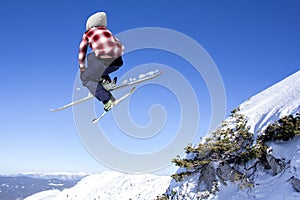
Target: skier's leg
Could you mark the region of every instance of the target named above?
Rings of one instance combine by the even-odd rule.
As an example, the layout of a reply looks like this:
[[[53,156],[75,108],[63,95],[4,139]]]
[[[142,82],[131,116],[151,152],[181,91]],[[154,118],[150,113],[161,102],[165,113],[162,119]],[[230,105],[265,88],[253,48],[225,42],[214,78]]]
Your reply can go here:
[[[113,72],[117,71],[120,67],[118,66],[111,66],[107,67],[105,71],[104,71],[102,76],[106,76]]]
[[[123,61],[121,56],[113,60],[111,59],[102,59],[103,63],[105,63],[105,67],[106,65],[107,67],[103,73],[102,78],[103,79],[108,81],[106,82],[111,82],[111,79],[109,75],[110,74],[113,72],[117,71],[123,64]]]
[[[106,104],[110,99],[111,101],[112,96],[111,93],[104,89],[105,88],[101,85],[103,84],[98,83],[98,85],[96,89],[95,96],[98,100],[103,102],[103,104]]]
[[[84,86],[88,88],[91,93],[100,101],[101,101],[105,104],[106,102],[110,100],[111,96],[110,92],[106,91],[103,87],[99,82],[101,81],[101,77],[106,68],[103,64],[100,59],[96,58],[95,53],[91,53],[87,56],[88,66],[82,76],[82,82]]]
[[[120,67],[110,66],[109,65],[101,77],[101,83],[104,88],[108,91],[113,90],[114,87],[116,87],[117,78],[115,77],[112,81],[109,75],[111,73],[117,70]]]
[[[92,81],[88,81],[86,82],[85,82],[84,86],[88,88],[89,90],[98,100],[103,102],[103,104],[107,103],[111,98],[112,96],[110,92],[106,91],[100,83]]]
[[[86,75],[91,81],[100,82],[101,78],[101,77],[106,70],[107,67],[104,65],[100,59],[96,57],[94,52],[93,52],[87,55],[87,66],[85,73],[88,75]]]

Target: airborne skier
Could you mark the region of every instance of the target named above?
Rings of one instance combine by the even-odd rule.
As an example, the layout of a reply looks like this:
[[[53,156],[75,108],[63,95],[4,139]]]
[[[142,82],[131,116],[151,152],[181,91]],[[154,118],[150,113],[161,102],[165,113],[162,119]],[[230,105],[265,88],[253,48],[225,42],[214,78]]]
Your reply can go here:
[[[109,90],[114,87],[116,83],[116,79],[111,80],[109,74],[119,69],[123,64],[122,56],[124,49],[124,47],[120,41],[107,28],[107,20],[105,12],[97,12],[89,17],[86,23],[86,31],[83,35],[80,43],[78,59],[79,60],[80,76],[83,86],[87,87],[92,94],[100,101],[102,101],[104,106],[104,110],[107,111],[113,107],[115,99]],[[86,56],[88,47],[89,45],[92,50],[93,51]],[[87,59],[87,67],[85,65]]]
[[[117,99],[110,93],[113,91],[131,86],[159,77],[163,72],[157,69],[139,75],[138,78],[131,78],[122,82],[122,83],[116,86],[116,77],[112,81],[109,74],[119,69],[123,64],[122,56],[124,52],[124,47],[120,41],[107,28],[107,20],[105,12],[97,12],[89,17],[86,23],[86,31],[83,35],[80,43],[78,56],[80,72],[80,77],[83,86],[87,87],[91,94],[89,94],[85,97],[73,101],[58,108],[50,109],[53,112],[62,110],[86,101],[95,97],[104,104],[104,112],[100,115],[92,120],[93,124],[97,122],[105,116],[107,112],[111,110],[115,106],[129,97],[136,89],[136,87],[132,87],[130,91]],[[88,55],[87,52],[89,45],[92,50]]]

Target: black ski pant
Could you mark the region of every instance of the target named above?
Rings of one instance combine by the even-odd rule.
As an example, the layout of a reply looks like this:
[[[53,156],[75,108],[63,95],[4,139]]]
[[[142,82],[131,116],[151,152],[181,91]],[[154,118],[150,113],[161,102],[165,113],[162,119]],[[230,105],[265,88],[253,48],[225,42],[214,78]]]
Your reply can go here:
[[[86,70],[82,73],[80,77],[82,81],[83,86],[87,87],[92,94],[100,101],[104,103],[108,102],[109,101],[111,97],[111,93],[105,90],[100,82],[101,81],[101,77],[106,76],[115,71],[119,69],[119,68],[123,63],[121,56],[120,58],[119,58],[115,61],[109,61],[110,63],[106,60],[105,59],[97,58],[93,52],[87,55],[87,66]]]

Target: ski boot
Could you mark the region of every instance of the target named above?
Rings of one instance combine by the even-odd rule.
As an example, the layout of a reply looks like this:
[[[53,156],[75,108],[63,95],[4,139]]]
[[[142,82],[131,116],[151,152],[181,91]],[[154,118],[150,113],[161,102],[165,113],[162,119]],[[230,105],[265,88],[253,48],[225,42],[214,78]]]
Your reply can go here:
[[[107,112],[113,107],[116,100],[111,94],[111,97],[109,101],[105,103],[104,104],[104,110]]]
[[[108,75],[104,75],[106,76],[102,76],[100,82],[104,89],[108,91],[110,91],[114,89],[116,87],[117,77],[115,77],[112,81]]]

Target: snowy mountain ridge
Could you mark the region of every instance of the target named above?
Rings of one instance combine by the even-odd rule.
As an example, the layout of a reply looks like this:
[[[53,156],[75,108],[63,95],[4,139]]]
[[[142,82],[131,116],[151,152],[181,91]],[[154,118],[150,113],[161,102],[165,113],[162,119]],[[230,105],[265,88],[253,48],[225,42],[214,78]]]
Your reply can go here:
[[[169,184],[172,179],[168,176],[157,176],[150,174],[126,174],[118,172],[112,171],[107,171],[99,174],[94,174],[86,177],[81,180],[77,185],[72,188],[66,189],[62,191],[56,190],[50,190],[38,193],[27,198],[24,200],[65,200],[69,199],[84,200],[92,200],[96,199],[107,200],[132,199],[136,200],[141,199],[155,199],[157,195],[164,193]]]
[[[47,173],[37,172],[25,172],[23,173],[19,173],[15,175],[8,175],[11,176],[24,176],[32,178],[47,179],[54,179],[54,178],[62,180],[79,180],[86,176],[90,175],[90,173],[80,172],[76,173],[66,172],[51,172]]]
[[[268,124],[284,116],[290,115],[300,111],[300,71],[299,71],[272,86],[251,98],[243,103],[239,107],[241,113],[248,117],[248,121],[250,128],[251,126],[250,132],[255,133],[259,130],[264,130]]]

